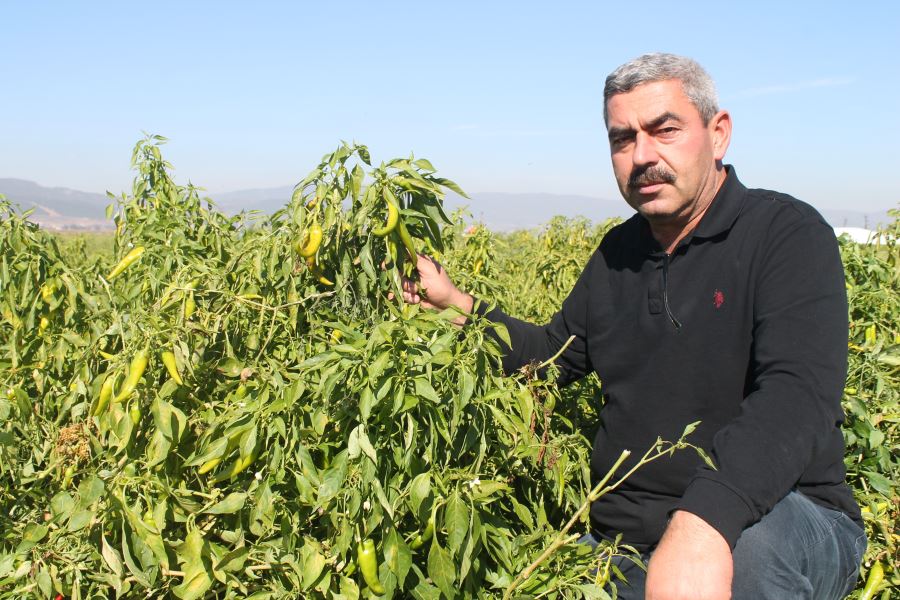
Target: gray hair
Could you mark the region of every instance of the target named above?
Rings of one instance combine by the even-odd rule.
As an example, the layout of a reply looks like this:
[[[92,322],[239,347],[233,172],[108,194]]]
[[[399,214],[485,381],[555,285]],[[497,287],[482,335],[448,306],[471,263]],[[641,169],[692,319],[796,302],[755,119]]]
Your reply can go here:
[[[689,58],[667,53],[649,53],[641,56],[620,66],[606,78],[604,93],[604,121],[608,126],[608,103],[612,96],[630,91],[641,84],[674,79],[681,82],[684,93],[697,109],[706,126],[718,110],[718,101],[714,83],[708,73],[695,61]]]

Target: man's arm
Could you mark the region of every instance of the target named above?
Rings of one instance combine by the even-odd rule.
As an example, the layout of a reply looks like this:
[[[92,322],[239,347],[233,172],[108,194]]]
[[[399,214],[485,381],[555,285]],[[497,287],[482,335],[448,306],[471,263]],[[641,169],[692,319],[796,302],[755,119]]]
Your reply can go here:
[[[731,595],[733,564],[730,546],[721,534],[700,518],[688,512],[675,511],[666,530],[649,563],[645,589],[646,600],[727,600]]]
[[[688,581],[709,595],[702,598],[728,598],[732,566],[730,553],[742,531],[771,510],[799,481],[803,472],[840,438],[839,426],[843,416],[839,401],[846,371],[847,309],[842,265],[833,231],[816,214],[799,216],[795,208],[788,208],[774,224],[759,264],[754,302],[754,338],[748,377],[751,383],[738,417],[715,434],[711,456],[718,469],[701,468],[687,489],[648,567],[647,598],[669,599],[702,597],[680,588],[678,581]]]
[[[446,271],[436,260],[420,254],[417,266],[419,282],[407,280],[403,281],[404,301],[411,303],[421,303],[424,307],[442,309],[454,306],[467,313],[477,312],[491,321],[505,326],[509,334],[511,346],[500,343],[504,350],[503,365],[505,373],[511,373],[531,361],[544,361],[558,352],[571,336],[576,337],[556,363],[560,370],[559,384],[564,384],[584,376],[593,369],[586,351],[586,318],[592,259],[558,313],[554,315],[549,324],[540,326],[517,319],[496,308],[488,311],[486,305],[456,288]],[[455,322],[460,325],[465,323],[465,317],[460,317]]]

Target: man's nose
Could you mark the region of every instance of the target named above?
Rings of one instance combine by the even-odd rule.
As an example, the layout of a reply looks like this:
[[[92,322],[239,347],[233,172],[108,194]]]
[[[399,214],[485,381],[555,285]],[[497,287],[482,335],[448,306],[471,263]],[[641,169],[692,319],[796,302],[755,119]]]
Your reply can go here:
[[[655,164],[659,159],[655,146],[654,141],[651,136],[643,132],[638,132],[635,138],[633,155],[632,159],[635,165],[642,165]]]

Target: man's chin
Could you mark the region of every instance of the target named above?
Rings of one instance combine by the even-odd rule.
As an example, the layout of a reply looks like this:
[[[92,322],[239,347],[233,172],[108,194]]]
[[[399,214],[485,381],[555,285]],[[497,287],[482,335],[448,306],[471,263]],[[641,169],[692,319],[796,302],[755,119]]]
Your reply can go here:
[[[672,217],[672,211],[665,200],[657,197],[650,197],[634,193],[629,199],[629,204],[640,214],[650,221],[665,220]]]

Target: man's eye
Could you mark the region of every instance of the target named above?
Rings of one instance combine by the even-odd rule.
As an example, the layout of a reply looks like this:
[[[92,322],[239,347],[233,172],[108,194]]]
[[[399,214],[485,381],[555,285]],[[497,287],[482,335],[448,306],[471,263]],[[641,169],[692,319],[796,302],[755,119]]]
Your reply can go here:
[[[666,136],[670,136],[675,134],[679,130],[675,127],[665,127],[658,130],[657,133],[659,135]]]

